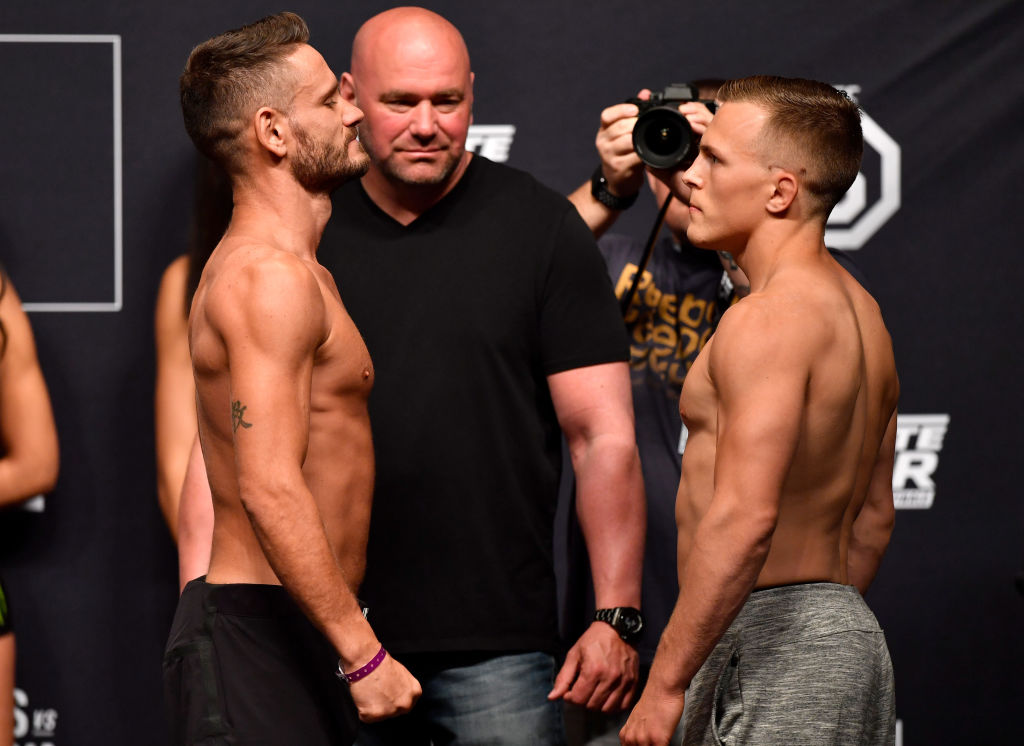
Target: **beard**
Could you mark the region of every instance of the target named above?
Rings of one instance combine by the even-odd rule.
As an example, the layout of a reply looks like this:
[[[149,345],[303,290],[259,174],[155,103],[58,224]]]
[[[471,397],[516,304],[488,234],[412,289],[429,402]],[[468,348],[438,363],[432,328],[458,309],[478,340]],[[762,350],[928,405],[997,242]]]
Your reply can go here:
[[[450,148],[445,152],[443,160],[433,164],[404,162],[396,153],[384,155],[374,147],[374,143],[369,132],[365,129],[360,135],[360,141],[375,167],[386,178],[394,183],[416,186],[435,186],[446,183],[459,165],[464,153],[464,148]]]
[[[425,171],[419,163],[410,165],[389,159],[379,163],[380,170],[389,178],[394,181],[409,185],[434,186],[446,183],[459,164],[460,157],[449,152],[443,161],[433,165],[431,169]]]
[[[356,136],[353,130],[341,146],[331,141],[317,140],[306,130],[293,120],[292,127],[299,147],[291,160],[291,172],[302,187],[311,193],[329,193],[350,179],[360,177],[365,174],[369,167],[369,158],[360,145],[358,158],[349,158],[349,145]]]

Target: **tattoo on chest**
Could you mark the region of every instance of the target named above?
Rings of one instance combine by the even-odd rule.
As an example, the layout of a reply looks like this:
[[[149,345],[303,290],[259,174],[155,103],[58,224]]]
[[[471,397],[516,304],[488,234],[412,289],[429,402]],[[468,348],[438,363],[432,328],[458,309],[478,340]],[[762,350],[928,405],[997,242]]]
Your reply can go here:
[[[232,426],[233,432],[236,432],[239,426],[246,428],[252,427],[252,423],[244,421],[244,415],[247,407],[242,405],[240,400],[232,401]]]

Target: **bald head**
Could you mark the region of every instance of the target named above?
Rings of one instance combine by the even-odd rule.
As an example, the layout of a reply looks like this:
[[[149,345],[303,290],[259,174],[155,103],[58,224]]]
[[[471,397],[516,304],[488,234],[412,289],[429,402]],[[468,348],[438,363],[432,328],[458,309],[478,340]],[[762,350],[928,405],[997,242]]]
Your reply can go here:
[[[358,31],[353,41],[351,71],[356,78],[370,67],[377,65],[381,53],[392,53],[410,59],[420,59],[431,56],[446,56],[451,62],[464,65],[467,75],[470,68],[468,51],[460,32],[448,21],[438,14],[420,7],[408,6],[390,9],[370,18]]]
[[[363,24],[353,42],[351,69],[341,77],[341,94],[365,113],[359,129],[361,142],[371,158],[370,187],[378,176],[404,194],[441,195],[459,179],[470,157],[464,148],[472,115],[472,76],[467,48],[459,31],[440,15],[419,7],[399,7],[380,13]]]

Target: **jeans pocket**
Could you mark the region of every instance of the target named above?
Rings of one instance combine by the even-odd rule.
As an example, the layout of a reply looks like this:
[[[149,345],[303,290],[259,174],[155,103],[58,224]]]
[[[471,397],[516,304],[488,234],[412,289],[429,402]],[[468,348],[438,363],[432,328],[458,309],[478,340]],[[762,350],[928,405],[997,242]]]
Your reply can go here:
[[[234,743],[224,705],[223,691],[214,656],[213,645],[209,640],[199,639],[180,644],[168,650],[164,655],[163,666],[164,689],[173,744],[212,746]]]

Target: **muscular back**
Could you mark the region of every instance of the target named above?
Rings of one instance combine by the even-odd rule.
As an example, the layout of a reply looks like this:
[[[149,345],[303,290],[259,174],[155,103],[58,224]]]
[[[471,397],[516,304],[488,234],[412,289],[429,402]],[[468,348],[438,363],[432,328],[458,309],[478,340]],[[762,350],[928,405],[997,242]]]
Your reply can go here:
[[[680,410],[689,432],[677,505],[681,569],[685,564],[697,526],[714,501],[735,512],[735,521],[774,522],[767,554],[755,587],[816,580],[850,583],[850,546],[861,514],[886,525],[891,505],[891,465],[898,386],[890,340],[875,301],[828,254],[818,253],[773,274],[763,288],[729,310],[685,380]]]
[[[198,288],[190,315],[189,338],[196,383],[199,431],[213,498],[215,522],[208,582],[281,583],[277,557],[303,544],[278,532],[315,531],[320,521],[349,587],[354,590],[362,579],[373,479],[373,456],[366,402],[373,380],[372,364],[362,339],[343,307],[331,276],[319,264],[270,247],[233,240],[229,235],[211,257]]]

